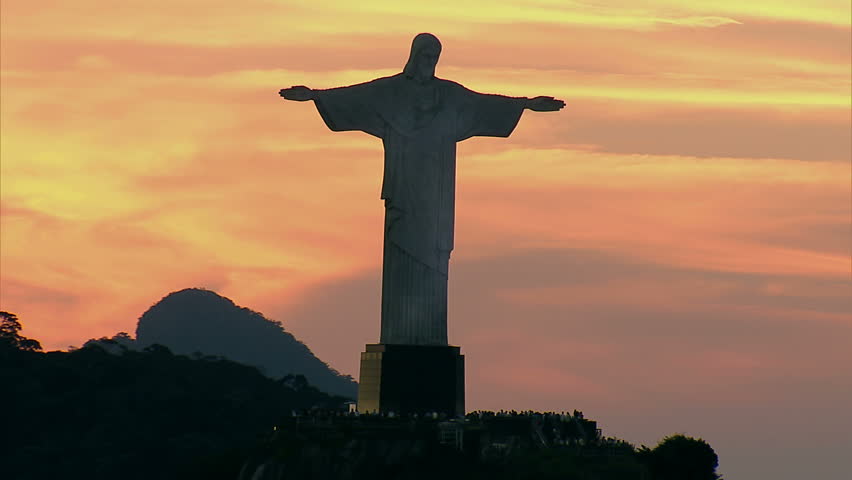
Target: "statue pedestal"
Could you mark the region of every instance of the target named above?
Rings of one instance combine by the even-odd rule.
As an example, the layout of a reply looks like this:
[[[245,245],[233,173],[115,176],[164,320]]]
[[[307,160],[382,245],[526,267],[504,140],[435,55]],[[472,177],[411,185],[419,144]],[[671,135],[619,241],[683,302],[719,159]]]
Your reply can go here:
[[[464,357],[457,346],[431,346],[368,344],[361,356],[361,366],[358,399],[358,411],[362,413],[392,412],[404,415],[438,412],[453,416],[464,416]]]

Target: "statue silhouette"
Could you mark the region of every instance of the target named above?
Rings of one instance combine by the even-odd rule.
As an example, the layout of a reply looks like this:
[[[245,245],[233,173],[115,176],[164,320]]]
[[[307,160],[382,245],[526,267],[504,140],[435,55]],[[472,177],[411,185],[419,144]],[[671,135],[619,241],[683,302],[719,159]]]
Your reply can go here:
[[[384,252],[382,286],[381,344],[447,345],[447,287],[449,256],[453,249],[456,143],[474,136],[508,137],[516,126],[524,109],[536,111],[558,111],[566,105],[563,101],[545,96],[531,98],[484,94],[474,92],[455,82],[435,77],[435,70],[441,51],[441,43],[433,34],[421,33],[414,38],[408,61],[401,73],[350,86],[322,90],[299,86],[279,90],[284,99],[299,101],[313,100],[323,120],[332,131],[362,131],[382,139],[384,147],[384,176],[381,197],[385,202]]]

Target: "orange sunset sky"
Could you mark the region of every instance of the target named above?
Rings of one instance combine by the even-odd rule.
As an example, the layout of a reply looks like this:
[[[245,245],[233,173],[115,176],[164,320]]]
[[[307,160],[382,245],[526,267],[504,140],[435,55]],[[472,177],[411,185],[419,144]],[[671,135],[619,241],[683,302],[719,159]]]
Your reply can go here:
[[[467,409],[582,410],[609,434],[649,445],[674,432],[704,437],[721,457],[720,471],[733,479],[840,479],[852,444],[852,259],[852,81],[849,0],[570,1],[318,2],[191,0],[2,0],[2,161],[0,165],[0,309],[16,313],[24,325],[22,333],[55,350],[121,331],[134,332],[137,317],[168,292],[188,287],[206,287],[278,321],[336,369],[357,377],[359,351],[378,340],[383,208],[380,198],[382,142],[361,132],[330,133],[311,103],[285,102],[276,92],[294,84],[326,89],[400,72],[415,33],[431,31],[444,43],[436,74],[478,91],[516,96],[554,95],[568,103],[560,113],[526,112],[511,137],[469,139],[458,146],[456,239],[450,274],[449,337],[467,356]]]

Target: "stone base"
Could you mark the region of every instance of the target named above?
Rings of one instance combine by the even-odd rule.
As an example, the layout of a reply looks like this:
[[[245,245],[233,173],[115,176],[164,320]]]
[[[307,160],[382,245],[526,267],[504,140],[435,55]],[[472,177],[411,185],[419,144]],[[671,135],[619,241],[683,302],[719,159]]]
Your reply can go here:
[[[393,413],[405,415],[435,412],[456,416],[464,415],[464,356],[460,354],[460,347],[450,346],[430,346],[367,344],[365,352],[361,353],[361,366],[358,399],[358,411],[362,413]]]

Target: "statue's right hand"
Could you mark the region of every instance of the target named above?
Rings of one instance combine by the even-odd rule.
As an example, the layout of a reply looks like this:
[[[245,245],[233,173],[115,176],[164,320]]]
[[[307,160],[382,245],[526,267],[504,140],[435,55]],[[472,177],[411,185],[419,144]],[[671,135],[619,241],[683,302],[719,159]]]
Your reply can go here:
[[[279,90],[279,95],[284,98],[289,100],[298,101],[305,101],[314,99],[314,94],[313,90],[305,86],[295,86]]]

